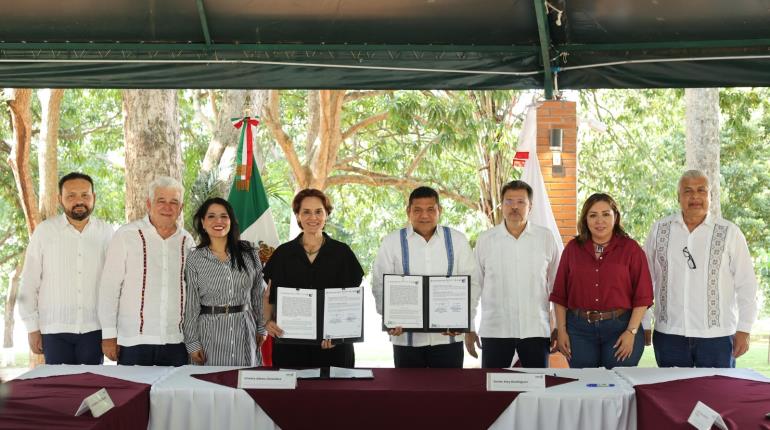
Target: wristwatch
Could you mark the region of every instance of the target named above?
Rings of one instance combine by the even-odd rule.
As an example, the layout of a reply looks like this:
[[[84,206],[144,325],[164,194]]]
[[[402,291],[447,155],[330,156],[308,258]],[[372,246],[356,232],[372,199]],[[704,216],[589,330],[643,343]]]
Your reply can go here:
[[[632,328],[627,328],[626,331],[629,331],[632,335],[636,335],[638,331],[638,326],[637,328],[630,329]]]

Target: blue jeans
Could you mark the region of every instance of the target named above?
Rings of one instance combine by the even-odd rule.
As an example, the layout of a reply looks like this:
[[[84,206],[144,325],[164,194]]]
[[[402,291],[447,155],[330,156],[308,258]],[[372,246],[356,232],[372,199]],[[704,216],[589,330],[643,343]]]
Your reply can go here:
[[[589,322],[584,318],[577,317],[572,311],[567,310],[567,330],[570,341],[572,357],[568,364],[573,368],[602,367],[609,369],[620,366],[636,366],[641,358],[644,347],[644,337],[643,330],[639,330],[635,336],[633,350],[630,356],[622,361],[618,361],[614,355],[616,350],[614,346],[618,339],[628,327],[631,312],[627,312],[614,319],[593,322]]]
[[[43,352],[46,364],[79,364],[98,365],[103,364],[103,355],[101,347],[101,330],[98,330],[80,334],[74,333],[66,333],[44,334],[42,336]]]
[[[727,336],[712,338],[687,337],[662,333],[656,330],[653,335],[653,346],[658,367],[702,367],[735,368],[735,359],[732,355],[733,349],[734,336]]]

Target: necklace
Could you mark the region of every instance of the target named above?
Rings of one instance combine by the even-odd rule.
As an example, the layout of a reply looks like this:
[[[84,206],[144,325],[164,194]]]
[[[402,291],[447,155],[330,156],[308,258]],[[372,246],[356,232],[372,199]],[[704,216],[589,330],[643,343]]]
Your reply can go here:
[[[610,240],[607,241],[602,243],[598,243],[594,242],[595,248],[595,252],[598,254],[602,254],[606,246],[609,244]]]
[[[303,240],[303,247],[305,252],[308,256],[312,256],[319,253],[319,252],[321,248],[325,243],[325,236],[322,236],[322,241],[321,243],[316,249],[312,250],[308,250],[307,245],[306,245]]]

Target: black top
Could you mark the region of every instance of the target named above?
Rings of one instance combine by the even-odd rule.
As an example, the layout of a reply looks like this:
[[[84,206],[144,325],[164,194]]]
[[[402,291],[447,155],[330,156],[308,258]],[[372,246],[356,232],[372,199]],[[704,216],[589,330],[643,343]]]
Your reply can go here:
[[[333,239],[323,232],[325,241],[314,261],[310,262],[302,245],[303,233],[293,240],[280,245],[274,252],[265,267],[263,273],[266,281],[272,281],[269,300],[271,304],[276,304],[276,288],[280,287],[291,288],[316,289],[339,288],[354,288],[360,286],[364,273],[355,255],[348,245]]]

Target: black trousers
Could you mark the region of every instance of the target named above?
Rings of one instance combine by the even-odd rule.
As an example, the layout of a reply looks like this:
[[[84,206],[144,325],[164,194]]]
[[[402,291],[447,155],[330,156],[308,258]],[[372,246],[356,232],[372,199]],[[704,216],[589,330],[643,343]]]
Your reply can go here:
[[[119,365],[159,366],[182,366],[188,364],[188,355],[184,343],[166,344],[160,345],[148,344],[144,344],[132,346],[120,346],[118,360]]]
[[[103,364],[103,355],[101,347],[101,330],[98,330],[80,334],[72,333],[42,334],[43,351],[46,364],[77,364],[98,365]]]
[[[550,339],[542,337],[524,338],[493,338],[481,337],[482,349],[482,368],[504,368],[511,367],[514,354],[518,352],[519,357],[522,367],[543,368],[547,368],[549,355]]]
[[[274,342],[272,357],[274,367],[327,367],[331,366],[340,367],[351,368],[355,367],[355,353],[353,344],[347,343],[343,344],[339,344],[330,349],[321,349],[320,345],[286,344],[288,343]]]
[[[394,345],[394,362],[396,368],[462,368],[464,355],[463,350],[464,343],[461,341],[453,343],[441,345],[419,347],[401,346]]]

